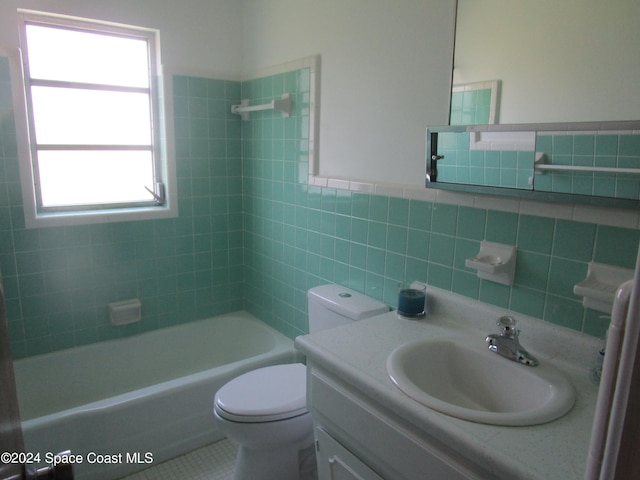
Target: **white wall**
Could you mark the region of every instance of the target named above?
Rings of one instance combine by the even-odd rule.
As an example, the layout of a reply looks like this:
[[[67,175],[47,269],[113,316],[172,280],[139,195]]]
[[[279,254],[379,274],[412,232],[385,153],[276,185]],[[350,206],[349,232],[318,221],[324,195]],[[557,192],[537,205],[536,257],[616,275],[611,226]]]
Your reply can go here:
[[[448,124],[448,100],[451,77],[454,13],[454,0],[243,0],[243,68],[246,73],[315,54],[321,54],[321,91],[319,161],[320,175],[324,177],[382,181],[424,186],[425,162],[425,130],[428,125]]]
[[[169,0],[0,0],[0,48],[8,49],[18,47],[18,40],[16,12],[17,7],[160,29],[163,64],[179,71],[192,74],[215,75],[222,78],[239,78],[241,70],[242,47],[241,20],[241,3],[233,0],[187,0],[183,1]]]

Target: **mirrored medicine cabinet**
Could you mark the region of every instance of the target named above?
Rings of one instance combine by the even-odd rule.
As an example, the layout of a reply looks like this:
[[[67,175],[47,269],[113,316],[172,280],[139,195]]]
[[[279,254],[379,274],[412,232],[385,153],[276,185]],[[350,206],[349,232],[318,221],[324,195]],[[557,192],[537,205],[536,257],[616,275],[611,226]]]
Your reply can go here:
[[[426,187],[430,188],[510,196],[548,201],[555,201],[627,208],[640,208],[640,121],[559,124],[465,125],[431,127],[426,130]]]
[[[603,3],[597,0],[545,2],[531,2],[527,0],[457,0],[456,22],[449,126],[427,128],[426,186],[433,188],[535,199],[627,208],[640,208],[640,127],[636,79],[640,65],[629,60],[637,56],[640,31],[632,25],[640,6],[634,2],[619,0]],[[611,72],[616,72],[616,80],[612,81]]]

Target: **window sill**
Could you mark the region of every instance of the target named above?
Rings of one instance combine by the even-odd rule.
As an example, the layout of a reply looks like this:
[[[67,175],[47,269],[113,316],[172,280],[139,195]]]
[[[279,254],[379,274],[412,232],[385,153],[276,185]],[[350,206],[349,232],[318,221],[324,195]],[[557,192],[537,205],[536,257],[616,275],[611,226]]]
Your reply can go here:
[[[125,209],[82,211],[84,212],[62,212],[38,214],[25,211],[25,224],[26,228],[36,228],[66,226],[133,221],[150,220],[170,218],[174,218],[178,216],[178,211],[177,206],[168,206],[166,207],[149,207]]]

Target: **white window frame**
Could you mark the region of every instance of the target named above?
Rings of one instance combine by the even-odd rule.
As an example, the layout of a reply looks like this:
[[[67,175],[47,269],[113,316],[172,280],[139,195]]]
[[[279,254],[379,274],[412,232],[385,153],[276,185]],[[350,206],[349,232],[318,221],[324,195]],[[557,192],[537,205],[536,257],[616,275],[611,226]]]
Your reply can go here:
[[[150,85],[152,104],[153,152],[156,184],[152,186],[157,199],[153,202],[122,205],[90,206],[80,206],[76,209],[43,209],[39,204],[39,194],[37,186],[37,165],[29,118],[30,87],[25,62],[21,50],[10,56],[18,149],[24,207],[25,223],[26,228],[167,218],[178,216],[173,135],[173,113],[171,75],[162,75],[160,67],[159,34],[157,30],[26,10],[18,9],[19,27],[21,46],[25,46],[26,24],[33,23],[93,32],[144,38],[148,40],[150,57]]]

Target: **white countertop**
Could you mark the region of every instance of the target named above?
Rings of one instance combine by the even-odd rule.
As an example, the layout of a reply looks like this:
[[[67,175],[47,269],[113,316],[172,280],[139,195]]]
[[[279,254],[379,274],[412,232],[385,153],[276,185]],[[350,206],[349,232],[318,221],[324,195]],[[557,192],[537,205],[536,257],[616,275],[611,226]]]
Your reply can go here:
[[[589,373],[594,364],[600,344],[599,339],[431,287],[429,291],[429,313],[424,320],[400,320],[394,311],[340,327],[297,338],[295,344],[307,357],[309,362],[342,379],[383,407],[392,411],[430,436],[436,437],[499,478],[549,480],[583,479],[598,389],[589,379]],[[509,313],[518,320],[521,344],[542,362],[550,362],[570,379],[577,392],[575,405],[566,415],[550,423],[524,427],[508,427],[479,424],[441,414],[414,401],[398,389],[388,376],[386,368],[387,357],[396,347],[413,340],[462,334],[468,339],[477,338],[477,342],[484,343],[486,335],[497,331],[495,323],[499,317]]]

